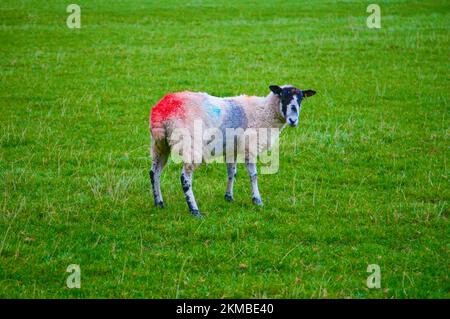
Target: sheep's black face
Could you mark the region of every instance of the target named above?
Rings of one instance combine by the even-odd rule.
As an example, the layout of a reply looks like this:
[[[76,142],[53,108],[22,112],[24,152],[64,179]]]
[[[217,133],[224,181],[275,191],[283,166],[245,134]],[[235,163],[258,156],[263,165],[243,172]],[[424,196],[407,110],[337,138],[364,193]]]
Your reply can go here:
[[[316,92],[312,90],[307,90],[303,91],[297,88],[290,86],[285,86],[281,87],[274,85],[270,85],[270,90],[279,97],[280,101],[280,112],[288,125],[294,127],[298,125],[301,108],[301,103],[304,98],[316,94]]]

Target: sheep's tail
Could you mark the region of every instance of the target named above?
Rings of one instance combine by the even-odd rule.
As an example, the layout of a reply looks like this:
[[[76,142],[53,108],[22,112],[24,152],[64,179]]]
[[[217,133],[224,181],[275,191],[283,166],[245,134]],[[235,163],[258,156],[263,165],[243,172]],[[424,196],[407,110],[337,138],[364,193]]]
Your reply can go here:
[[[160,158],[165,158],[170,150],[167,139],[168,133],[166,128],[165,121],[156,121],[152,122],[150,119],[150,128],[151,140],[150,153],[153,160]]]
[[[166,131],[164,124],[165,123],[157,122],[155,123],[150,123],[150,132],[153,140],[165,140],[167,136]]]

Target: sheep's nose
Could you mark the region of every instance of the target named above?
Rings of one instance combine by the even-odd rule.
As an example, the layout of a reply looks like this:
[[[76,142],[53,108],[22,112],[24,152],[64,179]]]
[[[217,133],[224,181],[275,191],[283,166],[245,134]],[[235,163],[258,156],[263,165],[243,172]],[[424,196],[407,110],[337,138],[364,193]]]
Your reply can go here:
[[[289,119],[290,124],[294,124],[296,121],[290,118]]]

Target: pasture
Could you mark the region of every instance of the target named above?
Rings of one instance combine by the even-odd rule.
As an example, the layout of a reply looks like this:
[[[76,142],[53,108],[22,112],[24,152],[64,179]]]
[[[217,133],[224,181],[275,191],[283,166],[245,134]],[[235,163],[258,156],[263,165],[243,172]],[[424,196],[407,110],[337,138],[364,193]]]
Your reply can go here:
[[[449,139],[449,54],[450,4],[447,0],[409,1],[381,1],[381,30],[366,27],[368,1],[226,1],[225,5],[215,1],[76,1],[81,9],[81,29],[68,29],[66,7],[70,2],[1,0],[0,13],[0,298],[449,298]],[[225,202],[226,166],[212,163],[195,171],[194,192],[205,219],[199,221],[189,214],[180,184],[181,164],[168,163],[161,178],[166,209],[156,209],[153,204],[148,173],[150,168],[148,119],[150,109],[165,93],[187,90],[207,92],[216,96],[268,95],[270,84],[288,84],[316,90],[318,94],[304,103],[298,128],[286,128],[280,139],[280,166],[277,175],[259,175],[259,185],[264,207],[252,206],[249,179],[243,165],[238,166],[234,203]],[[81,265],[81,289],[66,288],[67,265]],[[381,288],[369,289],[366,284],[368,264],[380,265]]]

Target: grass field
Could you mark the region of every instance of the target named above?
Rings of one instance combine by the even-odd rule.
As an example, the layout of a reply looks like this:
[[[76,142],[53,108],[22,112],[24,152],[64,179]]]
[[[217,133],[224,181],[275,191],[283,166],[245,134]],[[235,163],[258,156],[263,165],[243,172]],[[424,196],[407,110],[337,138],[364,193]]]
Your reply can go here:
[[[448,176],[450,5],[449,1],[380,1],[382,29],[369,29],[366,25],[368,1],[226,1],[226,5],[210,1],[77,1],[81,8],[81,30],[66,27],[68,1],[31,1],[1,0],[0,15],[0,298],[83,298],[87,297],[186,298],[258,297],[295,298],[380,298],[449,297],[449,206],[450,192]],[[187,89],[222,96],[242,94],[267,95],[269,84],[286,84],[315,89],[319,93],[304,104],[299,127],[283,131],[280,143],[280,168],[277,174],[259,176],[264,208],[252,206],[249,181],[244,167],[239,165],[234,204],[225,202],[226,168],[218,163],[204,166],[195,173],[194,187],[197,200],[206,217],[202,222],[189,216],[179,180],[181,166],[170,162],[161,179],[167,209],[154,209],[148,175],[150,166],[148,120],[149,110],[165,93]],[[81,265],[81,289],[66,288],[67,265]],[[367,289],[368,264],[378,264],[381,269],[381,289]]]

